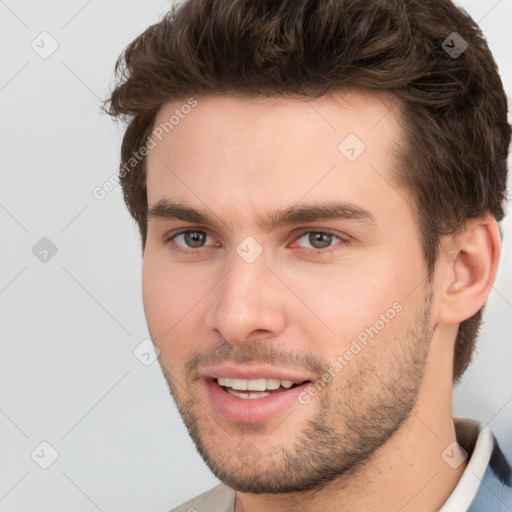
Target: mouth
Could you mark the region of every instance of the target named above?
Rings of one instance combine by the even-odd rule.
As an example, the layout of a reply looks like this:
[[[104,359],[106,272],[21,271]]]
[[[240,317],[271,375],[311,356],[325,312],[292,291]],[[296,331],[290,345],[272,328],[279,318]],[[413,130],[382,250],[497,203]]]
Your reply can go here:
[[[208,407],[212,409],[215,416],[227,421],[252,424],[265,422],[277,417],[282,416],[291,408],[300,406],[304,410],[299,401],[299,395],[313,382],[309,380],[297,379],[291,380],[271,377],[267,378],[262,377],[249,379],[228,377],[210,377],[202,380],[206,385],[209,401]]]
[[[213,379],[223,390],[232,396],[242,399],[258,399],[266,397],[272,394],[281,393],[295,388],[309,381],[294,382],[290,380],[281,380],[273,378],[247,379],[220,377]]]

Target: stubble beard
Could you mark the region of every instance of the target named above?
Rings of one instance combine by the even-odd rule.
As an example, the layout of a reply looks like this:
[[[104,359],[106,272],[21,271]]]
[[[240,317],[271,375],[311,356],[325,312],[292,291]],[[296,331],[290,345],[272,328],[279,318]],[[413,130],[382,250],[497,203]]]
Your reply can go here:
[[[431,294],[426,294],[424,305],[418,312],[412,326],[394,338],[374,338],[307,406],[297,403],[296,407],[315,407],[316,411],[294,438],[269,453],[259,453],[258,445],[244,441],[244,433],[253,436],[260,432],[265,439],[269,434],[263,424],[233,424],[222,428],[191,396],[184,398],[184,389],[180,392],[171,375],[162,367],[163,372],[186,427],[199,453],[214,474],[224,483],[237,491],[251,493],[285,493],[318,490],[337,479],[348,479],[370,460],[373,453],[391,438],[409,416],[417,400],[434,328],[431,324]],[[227,431],[238,437],[235,450],[221,446],[215,440],[227,436]],[[256,450],[256,456],[245,457],[240,455],[249,444]],[[283,425],[293,418],[292,414],[283,421]]]

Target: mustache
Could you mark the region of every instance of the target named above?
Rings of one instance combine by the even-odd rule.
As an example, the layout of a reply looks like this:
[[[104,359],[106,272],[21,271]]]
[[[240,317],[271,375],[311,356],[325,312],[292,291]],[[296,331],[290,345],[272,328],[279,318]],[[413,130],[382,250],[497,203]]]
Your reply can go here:
[[[213,347],[191,355],[185,365],[186,375],[193,380],[199,378],[199,369],[204,366],[211,366],[229,362],[237,364],[253,363],[277,366],[281,368],[302,369],[320,378],[329,366],[328,364],[312,352],[293,352],[285,349],[273,342],[266,341],[250,342],[233,345],[226,340],[222,340]]]

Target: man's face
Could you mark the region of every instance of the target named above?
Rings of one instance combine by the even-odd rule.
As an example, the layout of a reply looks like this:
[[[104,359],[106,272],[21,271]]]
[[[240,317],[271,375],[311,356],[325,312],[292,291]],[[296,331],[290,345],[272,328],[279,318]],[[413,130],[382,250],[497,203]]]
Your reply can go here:
[[[214,473],[229,486],[245,492],[287,492],[314,488],[360,465],[391,436],[410,413],[418,393],[432,333],[431,294],[410,195],[394,181],[395,155],[402,136],[391,100],[353,92],[337,99],[325,97],[307,102],[294,99],[197,98],[197,105],[158,142],[148,155],[147,191],[150,214],[144,258],[143,285],[145,311],[153,341],[161,351],[160,362],[172,393],[196,446]],[[159,111],[154,127],[166,122],[183,103],[173,101]],[[203,217],[192,216],[189,208],[202,212]]]

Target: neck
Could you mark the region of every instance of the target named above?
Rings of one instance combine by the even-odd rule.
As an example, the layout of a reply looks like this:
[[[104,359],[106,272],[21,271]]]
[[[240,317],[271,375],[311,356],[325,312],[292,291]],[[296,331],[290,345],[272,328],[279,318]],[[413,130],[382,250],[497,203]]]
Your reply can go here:
[[[451,368],[439,368],[439,364],[446,365],[452,361],[438,363],[434,345],[431,356],[437,365],[427,364],[423,382],[416,405],[408,418],[388,441],[375,452],[367,461],[351,474],[342,475],[335,481],[313,491],[280,495],[237,493],[236,512],[262,512],[270,510],[279,510],[283,512],[301,510],[321,510],[325,512],[360,512],[368,510],[378,510],[384,512],[437,512],[452,492],[465,469],[467,460],[455,469],[443,459],[442,454],[452,442],[456,442],[455,428],[452,416],[452,396]]]

